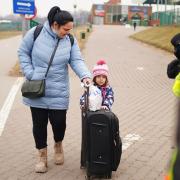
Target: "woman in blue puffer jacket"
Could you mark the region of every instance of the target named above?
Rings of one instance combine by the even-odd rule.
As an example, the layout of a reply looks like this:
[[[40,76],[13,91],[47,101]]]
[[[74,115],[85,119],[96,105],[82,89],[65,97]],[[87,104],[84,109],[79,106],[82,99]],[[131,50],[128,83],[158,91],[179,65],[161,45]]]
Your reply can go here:
[[[68,36],[69,32],[73,27],[73,17],[69,12],[61,10],[56,6],[49,11],[48,20],[43,26],[43,28],[35,41],[34,40],[34,34],[35,28],[30,29],[24,37],[19,49],[18,52],[21,68],[26,79],[31,80],[39,80],[44,79],[45,75],[51,55],[58,40],[60,38],[59,44],[52,63],[49,70],[46,80],[45,96],[40,98],[35,99],[23,98],[24,104],[30,106],[33,124],[33,134],[36,146],[39,152],[38,161],[35,167],[35,172],[47,172],[47,130],[48,118],[51,124],[54,136],[55,146],[54,144],[55,156],[55,164],[64,164],[64,157],[62,145],[66,127],[66,113],[69,103],[69,86],[68,63],[83,83],[87,84],[90,83],[90,79],[91,75],[86,66],[81,56],[81,53],[75,38],[72,47],[70,37]]]

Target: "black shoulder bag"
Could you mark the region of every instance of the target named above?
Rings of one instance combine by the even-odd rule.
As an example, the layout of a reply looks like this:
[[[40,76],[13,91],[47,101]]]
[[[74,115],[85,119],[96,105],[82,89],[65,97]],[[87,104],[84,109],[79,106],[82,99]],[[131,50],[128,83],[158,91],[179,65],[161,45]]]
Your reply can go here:
[[[51,56],[48,66],[45,76],[45,79],[41,80],[26,80],[23,84],[21,90],[23,98],[24,97],[28,98],[33,99],[41,97],[44,97],[45,95],[45,80],[47,76],[49,69],[51,65],[56,51],[60,40],[59,38],[58,41]]]

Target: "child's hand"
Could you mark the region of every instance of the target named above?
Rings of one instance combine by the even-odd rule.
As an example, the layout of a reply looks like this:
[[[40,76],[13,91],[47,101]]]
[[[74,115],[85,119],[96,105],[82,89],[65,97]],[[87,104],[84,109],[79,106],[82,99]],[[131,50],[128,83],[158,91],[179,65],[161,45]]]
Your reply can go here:
[[[83,110],[85,109],[85,106],[84,105],[80,105],[80,109]]]
[[[107,106],[101,106],[101,109],[108,110],[109,110]]]

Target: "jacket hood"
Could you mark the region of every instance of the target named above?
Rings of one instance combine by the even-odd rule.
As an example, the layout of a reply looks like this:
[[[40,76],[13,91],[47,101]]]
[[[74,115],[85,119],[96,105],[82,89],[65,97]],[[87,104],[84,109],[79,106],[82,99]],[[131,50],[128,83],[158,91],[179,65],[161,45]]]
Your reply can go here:
[[[54,33],[51,28],[48,21],[47,20],[44,24],[44,27],[51,36],[56,39],[57,38],[59,38],[57,34]],[[65,36],[62,38],[59,39],[61,39],[68,38],[67,34],[66,36]]]
[[[49,22],[47,20],[44,24],[44,27],[47,31],[52,37],[57,38],[57,34],[54,33],[49,25]]]

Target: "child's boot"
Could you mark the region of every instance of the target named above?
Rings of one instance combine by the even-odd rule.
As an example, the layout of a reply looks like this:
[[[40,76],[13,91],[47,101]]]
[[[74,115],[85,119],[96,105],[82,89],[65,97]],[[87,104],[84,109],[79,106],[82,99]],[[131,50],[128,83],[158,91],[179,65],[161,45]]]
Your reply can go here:
[[[47,148],[42,148],[44,149],[39,149],[38,161],[35,167],[35,172],[39,173],[43,173],[47,172]]]
[[[64,162],[64,155],[63,151],[62,142],[60,141],[54,144],[54,149],[55,153],[54,154],[55,164],[58,165],[62,165]]]

